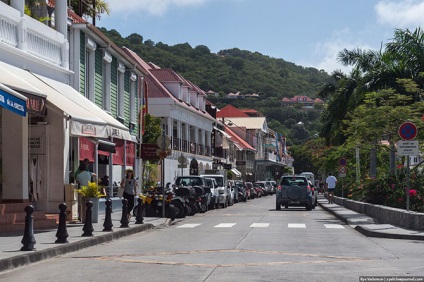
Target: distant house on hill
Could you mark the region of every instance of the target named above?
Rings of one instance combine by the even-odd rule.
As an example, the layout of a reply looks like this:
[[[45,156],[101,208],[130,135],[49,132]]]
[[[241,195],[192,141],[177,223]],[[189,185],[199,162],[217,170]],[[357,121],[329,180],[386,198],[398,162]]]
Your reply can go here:
[[[249,94],[240,94],[239,90],[238,92],[234,93],[232,93],[232,92],[226,95],[226,98],[235,99],[237,99],[242,98],[240,99],[249,98],[258,98],[259,96],[260,95],[255,93]]]
[[[286,106],[290,105],[299,104],[303,106],[305,108],[311,108],[316,104],[322,104],[324,103],[321,99],[317,98],[314,100],[306,96],[294,96],[293,98],[289,98],[285,97],[284,98],[280,100],[280,102],[282,106]]]
[[[220,93],[210,90],[205,93],[209,96],[219,97],[218,96],[220,95],[218,94]]]
[[[223,108],[219,110],[216,114],[217,118],[228,117],[264,117],[263,114],[253,109],[239,109],[231,105],[228,105]]]

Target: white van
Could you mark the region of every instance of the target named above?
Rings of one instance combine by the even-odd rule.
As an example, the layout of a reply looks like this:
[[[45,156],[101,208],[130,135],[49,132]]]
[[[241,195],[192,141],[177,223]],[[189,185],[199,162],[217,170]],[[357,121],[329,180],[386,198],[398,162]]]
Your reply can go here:
[[[219,174],[201,174],[200,176],[204,177],[205,178],[214,178],[217,184],[218,197],[217,202],[217,206],[228,207],[229,193],[228,189],[226,185],[224,176]]]

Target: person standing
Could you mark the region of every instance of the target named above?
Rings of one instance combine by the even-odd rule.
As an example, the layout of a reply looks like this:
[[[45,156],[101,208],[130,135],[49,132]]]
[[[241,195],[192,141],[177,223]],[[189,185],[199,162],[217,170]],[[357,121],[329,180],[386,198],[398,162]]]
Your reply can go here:
[[[124,189],[123,194],[123,198],[127,199],[128,203],[128,219],[132,218],[131,217],[131,212],[134,207],[134,200],[136,192],[137,185],[136,180],[134,176],[134,171],[131,169],[127,169],[125,172],[125,176],[122,180],[120,186]]]
[[[336,187],[337,181],[336,177],[333,176],[331,172],[328,175],[327,179],[326,177],[326,187],[328,192],[328,196],[329,204],[335,203],[334,202],[334,192]]]

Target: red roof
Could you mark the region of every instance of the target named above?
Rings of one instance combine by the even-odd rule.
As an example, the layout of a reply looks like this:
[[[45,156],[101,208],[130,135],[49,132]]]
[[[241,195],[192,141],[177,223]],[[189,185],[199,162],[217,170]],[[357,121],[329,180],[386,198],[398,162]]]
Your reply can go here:
[[[172,70],[170,69],[150,69],[150,72],[161,82],[174,82],[185,83],[185,81],[181,79],[181,77]]]
[[[248,144],[245,140],[240,137],[227,126],[225,126],[225,132],[231,136],[231,139],[244,149],[247,150],[257,151],[253,148],[253,147]]]
[[[68,9],[68,16],[72,21],[72,22],[76,24],[79,23],[87,23],[87,21],[82,18],[83,17],[78,16],[75,12],[70,9]]]
[[[247,114],[231,105],[227,105],[219,111],[217,113],[217,118],[228,117],[250,117]]]
[[[191,105],[183,102],[176,98],[173,94],[168,91],[154,74],[164,75],[165,78],[169,78],[169,74],[175,79],[181,79],[176,73],[169,69],[152,69],[151,64],[148,64],[143,60],[134,52],[123,46],[122,50],[129,56],[136,61],[138,65],[144,69],[148,73],[145,77],[148,87],[148,92],[147,94],[149,98],[164,98],[173,99],[174,103],[199,114],[210,119],[216,120],[206,112],[198,109]],[[164,73],[159,71],[164,70]]]

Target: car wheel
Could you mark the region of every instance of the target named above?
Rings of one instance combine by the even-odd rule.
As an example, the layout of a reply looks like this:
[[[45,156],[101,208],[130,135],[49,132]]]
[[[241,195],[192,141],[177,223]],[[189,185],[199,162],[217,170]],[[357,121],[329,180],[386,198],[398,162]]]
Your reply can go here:
[[[312,204],[308,204],[310,203],[306,204],[306,209],[307,211],[311,211],[312,209]]]
[[[277,203],[276,204],[276,209],[277,211],[281,210],[281,204]]]

